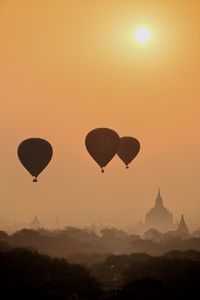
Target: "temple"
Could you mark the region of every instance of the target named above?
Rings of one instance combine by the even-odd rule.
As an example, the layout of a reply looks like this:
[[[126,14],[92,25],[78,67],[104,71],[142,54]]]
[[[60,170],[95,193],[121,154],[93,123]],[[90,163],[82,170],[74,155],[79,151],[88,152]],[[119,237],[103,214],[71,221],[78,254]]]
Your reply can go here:
[[[162,197],[159,188],[158,193],[155,202],[154,207],[148,211],[145,217],[145,222],[143,223],[138,224],[138,228],[137,228],[140,232],[144,232],[148,230],[153,228],[161,232],[165,232],[174,230],[176,229],[176,225],[174,224],[173,215],[168,209],[164,206]]]
[[[39,229],[41,227],[41,223],[36,215],[31,222],[29,227],[33,229]]]
[[[185,221],[183,214],[181,215],[181,219],[177,229],[178,232],[182,234],[186,234],[186,236],[189,232],[188,228]]]
[[[145,221],[145,227],[150,228],[154,228],[160,231],[161,232],[169,231],[174,229],[173,216],[171,212],[166,208],[164,207],[163,200],[161,196],[160,189],[159,189],[157,197],[155,201],[155,204],[153,208],[146,214]]]

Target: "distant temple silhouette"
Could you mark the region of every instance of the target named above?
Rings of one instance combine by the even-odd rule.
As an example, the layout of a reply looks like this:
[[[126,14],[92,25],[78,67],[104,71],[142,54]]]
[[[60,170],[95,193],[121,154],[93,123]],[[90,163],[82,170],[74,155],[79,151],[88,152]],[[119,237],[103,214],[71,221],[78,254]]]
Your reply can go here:
[[[163,200],[161,196],[160,189],[159,189],[157,197],[155,201],[155,205],[154,206],[146,215],[144,224],[146,228],[154,228],[162,232],[163,232],[175,229],[175,225],[173,219],[173,215],[168,209],[164,207]]]
[[[37,216],[36,215],[30,223],[30,226],[29,227],[33,229],[39,229],[41,226],[41,222],[39,220]]]
[[[185,220],[183,214],[181,215],[181,219],[177,229],[177,233],[178,232],[181,234],[187,234],[185,235],[189,234],[189,231],[187,226],[185,222]]]
[[[159,188],[158,193],[156,198],[154,207],[147,212],[145,217],[145,221],[141,222],[137,225],[136,230],[139,232],[144,232],[150,229],[155,229],[163,233],[169,231],[176,231],[183,234],[188,234],[188,228],[185,222],[183,215],[182,215],[181,219],[180,224],[174,223],[174,221],[173,214],[164,206],[162,197]]]

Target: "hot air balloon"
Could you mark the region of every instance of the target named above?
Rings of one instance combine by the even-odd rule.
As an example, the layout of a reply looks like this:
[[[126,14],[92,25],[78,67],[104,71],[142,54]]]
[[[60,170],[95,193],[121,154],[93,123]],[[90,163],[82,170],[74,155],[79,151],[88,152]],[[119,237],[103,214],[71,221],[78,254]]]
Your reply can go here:
[[[91,156],[97,163],[100,167],[103,174],[104,168],[112,159],[116,154],[118,150],[120,141],[118,134],[114,131],[110,129],[106,128],[98,128],[89,132],[86,137],[85,142],[85,143],[87,150]]]
[[[43,139],[39,138],[31,138],[24,140],[18,147],[18,157],[23,166],[25,167],[30,174],[34,177],[33,182],[37,182],[37,178],[39,174],[43,171],[50,161],[52,157],[53,153],[53,150],[51,144],[47,141]]]
[[[123,137],[121,138],[120,139],[120,145],[119,149],[117,153],[120,158],[124,163],[126,166],[126,168],[129,168],[129,166],[128,166],[135,157],[136,157],[140,150],[140,145],[139,141],[135,138],[131,137]]]

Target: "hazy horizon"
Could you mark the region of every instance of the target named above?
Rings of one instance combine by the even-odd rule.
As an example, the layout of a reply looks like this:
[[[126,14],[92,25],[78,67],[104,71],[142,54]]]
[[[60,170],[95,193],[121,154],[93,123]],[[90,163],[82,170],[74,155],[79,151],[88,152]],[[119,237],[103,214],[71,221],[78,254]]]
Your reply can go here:
[[[1,103],[0,118],[1,152],[0,195],[1,203],[0,220],[30,221],[34,215],[48,223],[56,219],[67,220],[73,225],[93,224],[97,220],[113,220],[117,227],[132,226],[144,218],[145,214],[154,204],[159,186],[166,206],[172,212],[176,220],[183,213],[190,229],[200,228],[199,214],[200,204],[200,187],[199,183],[200,167],[200,124],[199,120],[200,110],[200,25],[199,14],[200,4],[196,1],[168,1],[162,4],[160,0],[155,0],[150,2],[125,0],[121,1],[68,1],[9,0],[0,2],[0,36],[1,40],[0,55],[0,99]],[[107,127],[116,130],[120,136],[130,135],[139,139],[141,143],[141,151],[128,171],[116,156],[105,169],[105,173],[101,174],[99,168],[86,151],[84,143],[86,133],[97,127]],[[54,149],[53,159],[41,175],[37,184],[33,184],[31,176],[21,165],[17,156],[17,148],[20,142],[28,137],[41,137],[49,141]],[[153,29],[154,37],[151,43],[145,47],[135,46],[132,36],[132,30],[144,22]]]
[[[12,219],[10,218],[4,217],[0,219],[0,226],[2,230],[6,230],[10,231],[17,230],[21,228],[28,228],[35,217],[37,217],[41,225],[40,228],[53,229],[62,229],[69,226],[80,228],[88,228],[92,229],[97,230],[104,227],[115,228],[121,229],[131,233],[138,233],[141,229],[137,228],[140,222],[144,223],[146,214],[150,209],[154,207],[156,196],[151,207],[147,208],[142,217],[138,219],[128,219],[124,216],[117,218],[106,216],[100,215],[93,219],[90,216],[80,217],[77,219],[74,217],[66,216],[58,216],[54,215],[48,218],[44,218],[37,214],[37,212],[31,216],[27,215],[24,215],[23,218],[16,218]],[[194,220],[188,219],[187,214],[184,216],[190,232],[194,231],[199,229],[199,223],[197,219],[195,224]],[[176,215],[170,210],[164,198],[164,205],[173,215],[173,219],[175,226],[180,222],[182,212]]]

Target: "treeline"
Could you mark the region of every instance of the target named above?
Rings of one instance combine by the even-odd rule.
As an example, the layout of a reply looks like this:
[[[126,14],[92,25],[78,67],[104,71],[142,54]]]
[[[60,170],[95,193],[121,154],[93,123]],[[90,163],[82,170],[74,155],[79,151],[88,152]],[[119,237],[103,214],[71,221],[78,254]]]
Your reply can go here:
[[[18,299],[81,300],[110,300],[155,299],[193,299],[199,293],[200,279],[200,252],[192,250],[186,252],[172,251],[162,256],[153,257],[146,254],[137,254],[114,256],[109,256],[103,263],[95,265],[91,265],[89,271],[84,267],[79,265],[71,264],[64,259],[58,258],[52,258],[46,255],[42,255],[35,251],[19,248],[8,249],[0,248],[0,277],[1,299]]]
[[[70,264],[64,259],[51,258],[51,257],[39,254],[35,251],[31,251],[26,249],[19,248],[9,250],[1,249],[0,254],[0,287],[1,299],[47,299],[51,300],[55,299],[62,300],[90,299],[92,300],[97,299],[102,299],[102,290],[97,280],[93,278],[85,268],[79,265],[74,265]]]
[[[109,256],[104,263],[91,267],[92,273],[102,284],[110,294],[110,299],[122,300],[145,299],[194,299],[199,294],[200,278],[200,252],[191,250],[185,252],[175,251],[169,252],[162,256],[153,257],[146,254],[137,254],[114,256]]]
[[[175,250],[166,253],[161,256],[151,256],[147,254],[141,253],[135,253],[128,255],[111,255],[102,263],[95,265],[89,267],[94,277],[98,279],[104,286],[110,289],[115,288],[121,288],[123,285],[128,284],[136,280],[146,279],[147,278],[153,280],[160,280],[166,283],[171,283],[175,284],[183,281],[194,275],[200,280],[200,251],[190,250],[182,252]]]
[[[182,235],[176,232],[170,232],[162,234],[153,229],[150,230],[141,237],[138,235],[129,234],[121,230],[113,228],[105,228],[101,230],[100,234],[96,234],[93,230],[81,229],[72,227],[68,227],[63,230],[51,231],[44,229],[33,230],[29,229],[25,229],[18,231],[11,235],[8,235],[5,231],[0,231],[0,242],[4,242],[6,246],[17,247],[21,247],[31,249],[36,249],[40,252],[55,257],[63,257],[68,259],[72,262],[84,264],[95,264],[99,262],[101,263],[109,254],[113,254],[117,255],[125,253],[127,254],[140,252],[152,255],[161,255],[173,249],[184,251],[191,249],[200,251],[200,235],[196,237],[188,235]]]

